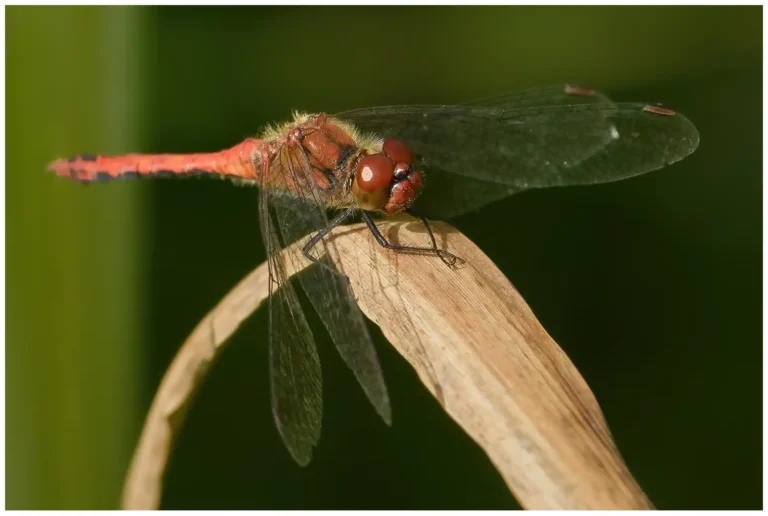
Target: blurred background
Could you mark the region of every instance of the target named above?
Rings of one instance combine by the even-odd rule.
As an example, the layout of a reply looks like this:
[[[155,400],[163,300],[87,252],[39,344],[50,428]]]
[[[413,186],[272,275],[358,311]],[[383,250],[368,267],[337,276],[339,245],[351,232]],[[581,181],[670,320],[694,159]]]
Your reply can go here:
[[[762,11],[760,7],[626,7],[254,8],[10,7],[6,9],[6,493],[8,509],[117,508],[123,478],[155,389],[177,349],[194,326],[235,283],[266,258],[259,233],[255,190],[217,181],[129,181],[83,186],[43,173],[49,160],[78,153],[197,152],[227,148],[295,109],[331,112],[377,104],[459,102],[528,87],[569,82],[597,87],[616,100],[661,102],[689,116],[702,134],[698,152],[672,167],[620,183],[527,192],[457,219],[455,224],[491,257],[525,297],[545,327],[575,363],[595,393],[626,462],[652,501],[662,509],[754,509],[762,507],[762,370],[761,321]],[[260,310],[233,338],[196,399],[169,466],[162,507],[192,509],[343,508],[514,508],[518,505],[482,451],[441,411],[409,366],[372,327],[393,403],[394,427],[388,428],[378,418],[320,326],[315,327],[323,368],[325,390],[323,435],[309,468],[294,465],[274,428],[269,403],[265,310]]]

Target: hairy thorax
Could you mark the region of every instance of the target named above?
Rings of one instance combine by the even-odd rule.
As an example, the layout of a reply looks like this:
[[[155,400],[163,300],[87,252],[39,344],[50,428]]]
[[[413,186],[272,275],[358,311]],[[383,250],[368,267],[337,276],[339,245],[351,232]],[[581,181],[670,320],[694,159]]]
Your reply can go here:
[[[366,155],[381,152],[383,140],[371,135],[361,135],[353,126],[324,114],[308,114],[294,113],[294,120],[280,126],[267,128],[262,136],[263,144],[254,152],[257,168],[264,176],[263,183],[277,192],[281,190],[287,194],[307,198],[320,196],[323,203],[330,207],[343,208],[355,205],[351,189],[356,167]]]

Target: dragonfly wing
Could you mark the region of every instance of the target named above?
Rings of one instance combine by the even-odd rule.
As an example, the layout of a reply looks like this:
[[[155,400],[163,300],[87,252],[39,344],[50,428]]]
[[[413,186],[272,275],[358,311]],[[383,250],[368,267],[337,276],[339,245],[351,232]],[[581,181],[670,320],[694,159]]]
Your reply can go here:
[[[493,202],[498,201],[519,191],[511,187],[460,175],[437,168],[431,168],[427,176],[424,190],[417,198],[412,207],[416,213],[423,214],[433,219],[447,220],[475,210]]]
[[[604,94],[596,90],[569,85],[557,85],[532,88],[510,92],[490,97],[474,100],[460,105],[467,106],[497,107],[508,110],[562,105],[567,106],[582,104],[594,104],[609,105],[613,102]]]
[[[592,184],[610,182],[630,177],[658,169],[681,160],[695,151],[699,144],[700,139],[698,131],[691,121],[682,114],[641,103],[619,103],[609,117],[614,129],[612,140],[607,146],[572,168],[551,179],[541,178],[534,187],[556,186],[560,184]]]
[[[526,189],[566,185],[579,185],[605,183],[631,177],[662,168],[682,159],[695,151],[699,143],[699,135],[694,125],[682,114],[662,114],[655,112],[654,108],[643,104],[617,104],[609,118],[615,132],[611,142],[590,156],[556,174],[543,174],[530,178],[525,186],[511,186],[464,176],[453,171],[431,170],[428,176],[425,191],[415,202],[414,209],[436,218],[448,218],[457,216]]]
[[[517,190],[524,189],[541,177],[561,177],[560,170],[572,167],[604,147],[612,140],[612,125],[608,119],[615,106],[607,97],[596,92],[590,95],[572,95],[563,87],[523,91],[461,105],[437,106],[389,106],[345,112],[337,115],[355,124],[361,130],[403,140],[422,159],[426,168],[435,167],[463,176],[513,187]]]
[[[342,358],[351,369],[375,409],[387,424],[391,423],[391,407],[379,361],[364,319],[354,298],[347,278],[329,257],[337,252],[334,243],[326,238],[321,238],[310,253],[321,262],[304,269],[299,275],[299,281],[325,326]],[[289,171],[294,188],[291,196],[284,196],[273,203],[284,242],[291,242],[326,228],[329,223],[320,193],[308,170],[309,162],[304,154],[293,152],[285,152],[280,155],[283,162],[283,169]]]
[[[647,108],[645,104],[615,104],[599,93],[585,94],[580,90],[551,88],[511,94],[457,106],[392,106],[341,113],[338,117],[349,120],[363,130],[401,139],[425,160],[428,184],[419,203],[428,206],[444,205],[435,213],[442,217],[455,216],[525,189],[610,182],[657,169],[681,159],[694,151],[700,138],[693,124],[681,114],[664,114]],[[433,215],[426,207],[419,207],[425,214]],[[466,189],[461,186],[466,178]]]
[[[270,192],[262,187],[259,194],[260,223],[268,257],[269,273],[269,346],[271,391],[273,414],[279,432],[289,452],[296,462],[303,466],[310,462],[313,449],[320,437],[322,417],[322,381],[320,361],[313,337],[292,284],[287,276],[281,253],[282,248],[273,215],[270,211]]]

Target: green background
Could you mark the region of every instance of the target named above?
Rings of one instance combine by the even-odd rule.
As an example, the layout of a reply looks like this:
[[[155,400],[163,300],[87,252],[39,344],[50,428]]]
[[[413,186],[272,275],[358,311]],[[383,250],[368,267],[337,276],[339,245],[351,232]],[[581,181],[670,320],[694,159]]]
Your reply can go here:
[[[265,258],[258,227],[255,190],[213,181],[131,181],[82,186],[42,173],[48,160],[77,153],[189,152],[225,149],[296,109],[333,112],[376,104],[458,102],[532,86],[568,82],[598,87],[616,100],[662,102],[686,114],[699,128],[702,143],[695,155],[667,169],[617,184],[529,192],[457,219],[455,224],[499,265],[583,374],[598,399],[625,460],[652,502],[664,509],[758,508],[762,506],[761,281],[762,9],[757,7],[130,8],[10,7],[6,9],[6,323],[6,492],[8,508],[116,508],[122,480],[152,395],[174,353],[198,320],[242,277]],[[262,309],[235,336],[197,397],[169,467],[163,508],[514,508],[517,504],[481,450],[440,410],[403,359],[374,331],[393,403],[394,427],[380,422],[320,327],[316,326],[326,390],[323,435],[311,466],[302,470],[291,461],[274,427],[269,406],[265,314]]]

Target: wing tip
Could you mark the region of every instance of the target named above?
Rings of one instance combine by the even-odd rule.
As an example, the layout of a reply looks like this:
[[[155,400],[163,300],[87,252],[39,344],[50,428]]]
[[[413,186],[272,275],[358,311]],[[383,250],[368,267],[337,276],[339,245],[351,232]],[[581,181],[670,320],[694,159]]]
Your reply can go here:
[[[392,427],[392,410],[390,401],[388,396],[386,396],[383,401],[379,404],[375,406],[377,412],[387,426]]]

